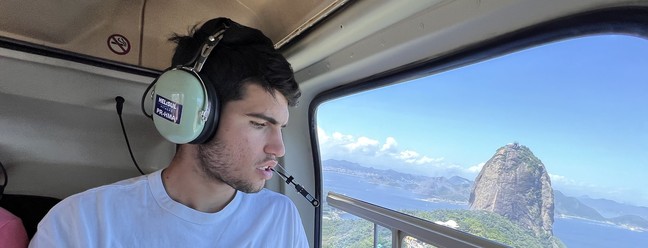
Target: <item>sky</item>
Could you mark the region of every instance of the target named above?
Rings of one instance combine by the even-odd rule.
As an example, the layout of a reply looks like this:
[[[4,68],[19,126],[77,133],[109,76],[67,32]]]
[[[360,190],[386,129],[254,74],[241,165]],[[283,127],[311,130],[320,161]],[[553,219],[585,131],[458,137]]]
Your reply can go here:
[[[322,159],[342,159],[377,168],[431,176],[448,176],[457,175],[474,180],[484,163],[502,146],[515,142],[528,147],[542,161],[550,175],[553,187],[570,196],[586,195],[593,198],[603,198],[641,206],[648,206],[648,40],[624,35],[601,35],[554,42],[441,73],[325,102],[317,108],[318,137]]]

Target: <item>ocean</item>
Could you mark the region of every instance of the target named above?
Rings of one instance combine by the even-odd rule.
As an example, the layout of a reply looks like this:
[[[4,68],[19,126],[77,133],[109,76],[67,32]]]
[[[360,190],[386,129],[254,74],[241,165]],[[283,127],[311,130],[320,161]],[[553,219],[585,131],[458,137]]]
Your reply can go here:
[[[637,232],[607,224],[599,223],[585,220],[560,218],[554,220],[553,230],[555,235],[569,248],[579,248],[602,247],[644,248],[648,247],[648,232]]]
[[[367,182],[360,177],[332,172],[327,172],[324,172],[324,196],[330,191],[343,194],[368,202],[392,209],[397,210],[401,210],[405,209],[412,210],[457,209],[466,209],[469,207],[465,204],[456,204],[441,202],[431,202],[423,200],[425,197],[403,189],[386,185],[378,185]],[[648,248],[648,232],[638,232],[610,225],[579,219],[555,218],[553,227],[554,235],[560,239],[567,247],[572,248],[620,247],[625,248]]]

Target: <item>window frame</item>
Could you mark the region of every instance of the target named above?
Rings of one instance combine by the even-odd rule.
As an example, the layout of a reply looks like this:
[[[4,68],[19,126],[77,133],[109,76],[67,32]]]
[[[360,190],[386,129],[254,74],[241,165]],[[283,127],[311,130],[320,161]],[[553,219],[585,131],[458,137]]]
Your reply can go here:
[[[404,80],[423,77],[462,67],[540,45],[567,39],[598,34],[615,34],[628,35],[648,39],[648,7],[638,6],[627,6],[598,9],[577,13],[544,22],[476,43],[458,51],[433,59],[411,63],[389,71],[367,77],[317,94],[308,107],[308,117],[315,178],[315,196],[319,199],[323,199],[323,184],[321,159],[317,129],[317,109],[323,103],[338,98],[394,84]],[[315,208],[315,247],[322,247],[322,207]]]

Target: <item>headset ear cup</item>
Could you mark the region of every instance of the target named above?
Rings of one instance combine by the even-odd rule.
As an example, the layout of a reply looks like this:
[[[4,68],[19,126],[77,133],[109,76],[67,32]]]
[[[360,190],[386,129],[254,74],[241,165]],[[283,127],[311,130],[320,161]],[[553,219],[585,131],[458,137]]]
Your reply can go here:
[[[154,123],[158,131],[163,137],[172,142],[177,144],[181,144],[193,142],[203,131],[206,122],[202,117],[204,109],[209,108],[209,97],[203,83],[198,75],[194,72],[189,70],[179,68],[166,71],[158,78],[154,89],[155,95],[152,114]],[[210,111],[209,115],[214,111]]]
[[[206,80],[203,80],[208,97],[207,98],[210,102],[211,110],[205,123],[202,131],[194,141],[190,142],[192,144],[203,144],[208,142],[215,136],[217,128],[219,123],[220,111],[220,102],[218,97],[217,92],[213,83]]]

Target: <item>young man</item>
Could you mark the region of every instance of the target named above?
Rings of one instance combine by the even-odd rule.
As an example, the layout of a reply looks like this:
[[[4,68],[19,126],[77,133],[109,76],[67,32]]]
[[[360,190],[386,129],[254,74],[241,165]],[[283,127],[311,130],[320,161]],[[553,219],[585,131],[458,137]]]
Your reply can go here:
[[[220,116],[215,133],[205,144],[180,144],[173,159],[168,167],[154,173],[89,190],[67,198],[53,208],[41,222],[29,247],[309,247],[299,215],[293,203],[286,197],[263,188],[265,181],[270,179],[277,159],[285,154],[281,128],[287,124],[289,117],[288,106],[294,106],[300,93],[289,64],[273,47],[272,42],[259,31],[238,24],[228,19],[218,18],[207,22],[190,36],[172,38],[178,43],[173,60],[174,65],[184,64],[193,59],[207,37],[215,33],[219,26],[227,26],[222,39],[210,54],[200,74],[204,81],[214,85],[220,102]]]

